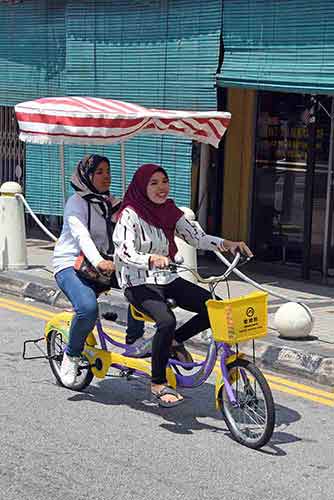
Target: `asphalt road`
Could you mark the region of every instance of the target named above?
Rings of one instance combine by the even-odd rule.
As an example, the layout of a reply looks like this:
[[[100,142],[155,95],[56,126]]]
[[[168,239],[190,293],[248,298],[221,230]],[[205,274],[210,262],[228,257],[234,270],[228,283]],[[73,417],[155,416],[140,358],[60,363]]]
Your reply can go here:
[[[302,385],[303,381],[294,381],[268,376],[273,389],[277,415],[277,423],[272,442],[261,451],[254,451],[241,446],[232,440],[224,423],[215,409],[213,380],[198,389],[184,392],[188,400],[178,408],[164,410],[150,404],[147,384],[139,380],[127,381],[116,376],[94,381],[84,393],[75,393],[56,385],[46,360],[24,361],[21,356],[24,339],[42,336],[44,321],[52,311],[38,304],[24,303],[9,297],[0,296],[0,329],[1,333],[0,362],[0,498],[5,500],[82,500],[86,499],[109,500],[115,499],[128,500],[205,499],[284,500],[332,500],[334,493],[334,474],[333,454],[334,432],[333,420],[334,394],[324,389]]]

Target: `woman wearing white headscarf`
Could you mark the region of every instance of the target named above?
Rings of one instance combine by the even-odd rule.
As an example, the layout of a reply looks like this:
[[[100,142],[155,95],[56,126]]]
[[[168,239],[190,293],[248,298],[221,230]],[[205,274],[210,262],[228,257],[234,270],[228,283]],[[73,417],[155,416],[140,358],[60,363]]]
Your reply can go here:
[[[80,356],[83,350],[86,338],[95,325],[98,313],[97,294],[101,291],[98,286],[78,275],[74,268],[77,257],[82,253],[95,268],[106,274],[112,274],[114,270],[114,263],[110,260],[106,260],[101,254],[113,255],[113,249],[112,235],[115,222],[115,215],[120,205],[120,200],[111,195],[109,190],[111,180],[109,159],[98,155],[89,155],[79,162],[71,178],[71,184],[76,192],[67,201],[64,213],[64,222],[61,235],[55,247],[53,262],[55,277],[58,285],[73,305],[75,313],[70,327],[68,344],[63,359],[60,373],[63,384],[69,387],[73,386],[76,380]],[[128,314],[128,334],[133,333],[134,338],[142,336],[144,326],[142,322],[136,322]]]

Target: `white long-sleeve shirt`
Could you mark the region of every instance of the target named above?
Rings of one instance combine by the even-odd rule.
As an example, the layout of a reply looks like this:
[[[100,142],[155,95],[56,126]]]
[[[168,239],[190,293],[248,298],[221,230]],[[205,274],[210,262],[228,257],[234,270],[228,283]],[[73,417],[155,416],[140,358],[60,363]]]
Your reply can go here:
[[[67,200],[64,212],[64,222],[61,234],[55,246],[53,260],[53,265],[55,274],[63,269],[73,266],[78,255],[82,251],[89,261],[96,267],[99,262],[103,259],[99,251],[107,252],[109,244],[106,226],[106,220],[91,206],[90,232],[88,229],[88,202],[76,193]]]
[[[169,256],[169,243],[164,231],[149,224],[139,217],[133,209],[129,208],[124,209],[116,225],[113,235],[113,239],[115,247],[115,260],[117,279],[122,289],[144,284],[167,284],[176,279],[177,275],[169,270],[163,270],[149,269],[149,259],[151,254]],[[217,250],[219,244],[223,242],[223,238],[208,235],[197,225],[190,222],[183,216],[177,221],[175,234],[191,245],[198,249],[207,250]]]

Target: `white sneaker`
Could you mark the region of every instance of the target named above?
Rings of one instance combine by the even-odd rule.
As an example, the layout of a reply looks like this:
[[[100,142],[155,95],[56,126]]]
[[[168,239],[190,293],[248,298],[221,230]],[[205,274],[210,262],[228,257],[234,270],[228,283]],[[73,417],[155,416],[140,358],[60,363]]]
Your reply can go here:
[[[76,381],[78,372],[78,366],[80,357],[74,357],[68,356],[65,352],[64,354],[60,371],[60,377],[62,382],[65,386],[70,387],[74,385]]]
[[[128,355],[130,357],[146,357],[151,355],[152,349],[152,336],[151,338],[145,339],[141,338],[137,339],[134,343],[128,346],[132,349]]]

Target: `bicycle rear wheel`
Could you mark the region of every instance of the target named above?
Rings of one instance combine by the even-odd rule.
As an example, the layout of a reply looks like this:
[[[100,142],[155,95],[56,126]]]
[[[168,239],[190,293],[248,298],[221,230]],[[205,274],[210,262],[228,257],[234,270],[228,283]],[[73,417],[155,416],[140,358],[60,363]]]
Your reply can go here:
[[[60,370],[64,352],[67,344],[63,341],[61,333],[55,329],[49,332],[47,340],[47,351],[49,364],[58,384],[64,387],[66,387],[62,382],[60,375]],[[78,374],[76,383],[69,388],[76,391],[80,391],[88,387],[94,377],[88,361],[86,357],[82,354],[82,360],[80,360],[78,368]]]
[[[267,382],[261,371],[252,362],[242,359],[238,359],[228,366],[229,378],[236,400],[236,405],[232,404],[228,396],[225,385],[219,395],[219,401],[222,414],[229,430],[236,441],[250,448],[257,449],[265,445],[270,439],[273,433],[275,422],[275,411],[273,399],[271,391]]]

